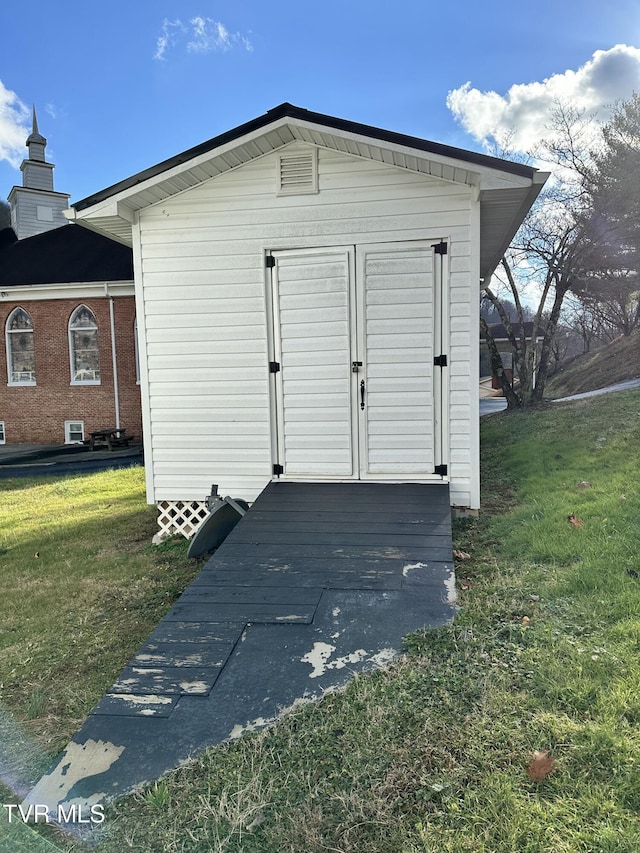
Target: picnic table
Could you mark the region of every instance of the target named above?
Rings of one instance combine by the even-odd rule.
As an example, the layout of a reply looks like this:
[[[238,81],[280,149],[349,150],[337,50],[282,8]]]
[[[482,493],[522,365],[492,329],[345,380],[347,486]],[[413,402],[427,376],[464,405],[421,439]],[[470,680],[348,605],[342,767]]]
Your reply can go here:
[[[108,428],[94,431],[90,433],[90,438],[89,443],[91,451],[101,447],[107,446],[110,451],[120,447],[128,447],[133,436],[127,433],[125,428]]]

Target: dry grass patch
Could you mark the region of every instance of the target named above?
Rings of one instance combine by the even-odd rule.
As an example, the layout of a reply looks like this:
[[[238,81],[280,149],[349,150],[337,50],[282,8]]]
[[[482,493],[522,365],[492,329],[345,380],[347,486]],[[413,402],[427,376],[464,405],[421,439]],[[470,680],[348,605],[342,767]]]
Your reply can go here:
[[[640,329],[636,329],[628,337],[621,337],[594,352],[586,353],[575,358],[550,379],[545,388],[546,397],[557,398],[585,392],[639,377],[640,373]]]

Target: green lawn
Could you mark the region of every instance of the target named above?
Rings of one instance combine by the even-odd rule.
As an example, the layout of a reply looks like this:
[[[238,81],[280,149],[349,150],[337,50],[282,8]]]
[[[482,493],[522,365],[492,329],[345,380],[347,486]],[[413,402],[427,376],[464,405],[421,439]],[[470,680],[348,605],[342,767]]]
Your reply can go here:
[[[16,810],[14,810],[10,821],[8,809],[1,808],[0,813],[0,853],[58,853],[60,848],[53,842],[45,838],[29,825],[22,822],[16,815]],[[8,802],[15,802],[10,796]]]
[[[145,504],[142,468],[114,470],[92,475],[55,478],[0,480],[0,556],[3,583],[0,604],[0,705],[35,744],[39,753],[56,754],[66,742],[197,570],[185,559],[186,545],[183,541],[154,548],[150,540],[156,529],[154,508]]]
[[[384,670],[354,679],[346,690],[292,713],[271,729],[208,752],[145,791],[121,801],[107,812],[108,837],[95,848],[100,853],[164,853],[222,851],[239,853],[636,853],[640,848],[640,457],[640,392],[631,392],[524,413],[493,415],[482,422],[483,510],[478,520],[455,523],[456,549],[471,556],[456,561],[461,608],[453,626],[408,637],[408,655]],[[108,584],[110,593],[93,607],[98,579],[77,574],[71,586],[90,591],[61,609],[74,629],[66,638],[47,629],[51,607],[34,612],[48,636],[43,648],[22,633],[29,622],[18,618],[12,651],[29,686],[12,705],[24,718],[38,686],[45,690],[31,661],[47,659],[68,692],[81,689],[65,675],[73,655],[69,643],[85,610],[94,630],[106,612],[111,637],[133,621],[143,636],[142,617],[157,616],[167,604],[162,569],[138,564],[138,559],[167,561],[179,587],[190,574],[181,545],[158,557],[145,546],[151,528],[139,522],[146,517],[138,482],[120,507],[118,492],[126,493],[125,473],[106,502],[99,524],[112,511],[111,543],[90,541],[93,549],[117,552],[112,533],[133,541]],[[25,520],[21,533],[4,547],[24,550],[23,576],[36,590],[44,577],[44,547],[34,547],[36,535]],[[91,680],[109,682],[135,645],[106,653]],[[536,781],[527,772],[537,750],[554,759],[550,773]],[[48,549],[57,550],[56,513],[43,512],[52,524]],[[71,702],[70,720],[59,714],[61,730],[68,728],[84,704]],[[6,493],[16,503],[23,488],[17,481]],[[72,522],[58,532],[77,541]],[[52,721],[50,738],[57,742],[56,725]]]

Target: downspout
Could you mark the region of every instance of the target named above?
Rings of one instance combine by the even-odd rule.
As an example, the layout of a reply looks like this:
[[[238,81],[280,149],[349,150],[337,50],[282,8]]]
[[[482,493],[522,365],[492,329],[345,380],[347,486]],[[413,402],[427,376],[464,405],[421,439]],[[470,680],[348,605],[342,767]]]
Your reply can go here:
[[[119,392],[115,332],[114,299],[109,295],[108,284],[106,281],[104,284],[105,296],[109,298],[110,320],[111,343],[114,393],[114,404],[116,424],[117,429],[121,429],[120,418]]]

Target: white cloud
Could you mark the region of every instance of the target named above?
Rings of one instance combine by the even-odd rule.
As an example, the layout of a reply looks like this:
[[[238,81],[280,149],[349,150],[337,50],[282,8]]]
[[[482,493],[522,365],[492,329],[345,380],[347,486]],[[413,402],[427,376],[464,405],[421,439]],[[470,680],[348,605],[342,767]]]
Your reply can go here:
[[[192,52],[204,53],[214,50],[228,50],[230,46],[230,40],[229,33],[225,26],[221,23],[208,18],[196,17],[190,21],[193,28],[193,35],[192,40],[188,42],[187,49]]]
[[[231,33],[223,23],[208,17],[197,16],[189,20],[188,25],[178,19],[174,21],[164,20],[161,33],[157,40],[154,59],[165,60],[168,49],[182,41],[186,41],[186,50],[192,53],[207,53],[217,51],[227,51],[235,47],[239,47],[247,51],[252,51],[253,47],[249,38],[239,32]]]
[[[607,121],[615,101],[628,99],[634,91],[640,90],[640,48],[624,45],[617,45],[607,50],[596,51],[590,60],[575,71],[570,69],[539,82],[513,85],[504,96],[494,91],[481,92],[469,82],[447,94],[447,105],[464,129],[489,149],[495,145],[526,153],[548,134],[554,107],[560,102],[593,117],[596,122]]]
[[[5,160],[17,169],[26,155],[25,146],[25,141],[30,131],[30,123],[31,115],[29,110],[20,100],[14,92],[6,88],[0,79],[0,160]]]
[[[161,34],[158,38],[156,44],[156,51],[153,59],[164,60],[167,49],[174,44],[175,40],[176,32],[186,32],[186,29],[180,20],[171,21],[164,19],[162,26]]]

